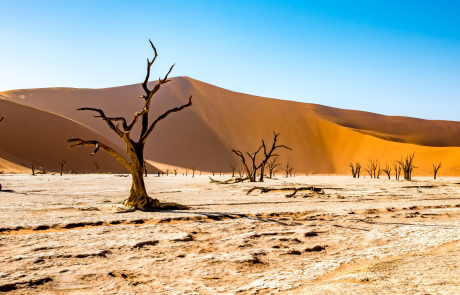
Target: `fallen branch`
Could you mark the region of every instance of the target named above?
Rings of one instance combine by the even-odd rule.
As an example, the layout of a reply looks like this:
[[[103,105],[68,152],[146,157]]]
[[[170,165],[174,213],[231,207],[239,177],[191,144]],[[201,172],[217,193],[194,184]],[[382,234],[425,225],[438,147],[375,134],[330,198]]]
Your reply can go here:
[[[211,183],[222,184],[233,184],[243,182],[246,180],[249,180],[249,177],[241,178],[232,178],[225,181],[221,181],[215,180],[210,177]]]
[[[249,191],[245,194],[248,195],[253,191],[257,189],[262,191],[260,192],[262,193],[267,193],[271,191],[292,191],[296,192],[294,194],[299,191],[312,191],[320,194],[324,194],[324,193],[323,189],[311,186],[309,187],[297,187],[299,188],[294,187],[276,188],[258,187],[254,187],[248,190]]]

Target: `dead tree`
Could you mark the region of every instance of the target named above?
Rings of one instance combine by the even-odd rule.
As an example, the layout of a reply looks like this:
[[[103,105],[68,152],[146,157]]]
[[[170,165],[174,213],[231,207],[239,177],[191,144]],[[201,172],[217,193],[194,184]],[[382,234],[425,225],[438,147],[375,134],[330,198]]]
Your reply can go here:
[[[186,168],[185,171],[185,176],[188,176],[188,171],[189,173],[190,168]]]
[[[371,178],[373,178],[373,171],[372,167],[368,165],[364,170],[366,172],[370,175]]]
[[[66,140],[73,143],[69,148],[80,146],[95,146],[95,151],[90,155],[94,155],[100,149],[104,150],[120,162],[132,175],[132,183],[129,197],[124,203],[124,207],[118,208],[122,212],[127,212],[139,209],[145,211],[157,210],[161,208],[159,200],[150,198],[147,193],[143,177],[143,170],[144,148],[147,140],[150,135],[159,122],[171,114],[182,110],[192,105],[192,97],[191,95],[187,103],[179,107],[170,109],[158,117],[150,123],[149,119],[150,105],[153,97],[161,88],[161,86],[169,82],[168,77],[174,66],[171,67],[163,79],[160,78],[152,90],[148,88],[148,83],[150,75],[150,70],[158,55],[156,49],[150,40],[150,43],[155,55],[152,61],[147,60],[147,71],[145,79],[142,85],[145,94],[139,97],[145,100],[145,104],[141,111],[135,113],[132,122],[128,124],[127,120],[122,117],[107,117],[102,110],[93,108],[83,108],[77,109],[83,111],[93,111],[99,113],[95,117],[100,118],[106,122],[109,127],[123,140],[126,146],[126,151],[131,161],[126,159],[119,153],[110,147],[101,142],[93,140],[88,141],[78,138]],[[139,119],[141,119],[141,130],[137,142],[131,138],[131,132]],[[121,123],[123,130],[119,128]],[[114,122],[118,123],[115,126]]]
[[[412,170],[418,168],[413,165],[413,161],[415,154],[414,152],[412,155],[406,156],[406,157],[403,161],[402,157],[401,160],[396,162],[400,165],[400,166],[402,170],[404,173],[404,179],[410,181],[411,181],[412,172]]]
[[[285,168],[281,168],[281,170],[283,170],[286,174],[285,178],[286,176],[286,178],[289,177],[289,176],[292,172],[293,168],[288,161]]]
[[[434,179],[436,179],[437,173],[441,166],[442,162],[440,162],[438,166],[433,165],[435,164],[432,165],[434,170]]]
[[[169,172],[171,171],[169,167],[165,170],[166,175],[169,176]]]
[[[235,176],[236,164],[231,164],[229,165],[232,171],[232,178],[236,177]]]
[[[244,170],[240,169],[238,169],[238,173],[240,178],[243,178],[244,174]]]
[[[241,162],[242,162],[251,183],[252,182],[256,182],[257,173],[258,173],[260,168],[260,175],[259,182],[263,182],[264,170],[267,164],[271,157],[280,156],[273,153],[277,148],[285,148],[291,150],[293,149],[287,147],[283,145],[277,145],[277,139],[280,134],[274,132],[274,139],[272,145],[269,150],[265,144],[264,140],[262,140],[262,146],[259,147],[257,151],[252,153],[246,152],[249,157],[251,161],[250,166],[247,165],[243,152],[232,149],[231,151],[241,158]],[[257,155],[261,150],[262,148],[265,157],[258,166],[256,163],[256,159]]]
[[[177,177],[178,170],[176,167],[175,169],[173,169],[175,177],[176,175]]]
[[[276,162],[278,158],[278,156],[274,156],[268,161],[267,166],[269,170],[269,178],[272,179],[270,178],[274,177],[274,172],[276,167],[282,165]]]
[[[376,171],[377,171],[377,178],[380,178],[380,176],[383,172],[383,169],[380,168],[380,163],[379,165]]]
[[[41,173],[40,171],[39,173],[43,174],[47,174],[46,170],[43,164],[44,163],[40,163],[40,165],[42,169]]]
[[[144,173],[144,177],[147,177],[148,175],[146,159],[143,160]]]
[[[387,173],[388,179],[391,179],[391,171],[392,171],[391,167],[387,166],[389,165],[387,163],[385,169],[382,169],[382,170],[386,175]]]
[[[64,166],[66,165],[66,161],[68,161],[62,157],[61,156],[61,161],[58,163],[61,165],[60,176],[64,175],[63,174]]]
[[[35,175],[35,172],[38,165],[40,165],[40,163],[38,160],[37,162],[34,160],[32,160],[26,165],[22,163],[20,163],[24,166],[29,166],[27,167],[31,168],[32,175]],[[2,119],[3,121],[3,118]]]
[[[353,163],[350,163],[349,166],[350,166],[353,177],[354,178],[359,178],[361,166],[359,162],[356,162],[356,163],[354,166]]]
[[[192,165],[191,165],[189,169],[193,170],[192,171],[192,176],[194,179],[194,177],[196,166]]]
[[[215,171],[213,169],[211,172],[214,177],[215,175]]]
[[[400,181],[399,180],[399,179],[401,171],[401,166],[396,162],[395,161],[394,166],[396,180]]]

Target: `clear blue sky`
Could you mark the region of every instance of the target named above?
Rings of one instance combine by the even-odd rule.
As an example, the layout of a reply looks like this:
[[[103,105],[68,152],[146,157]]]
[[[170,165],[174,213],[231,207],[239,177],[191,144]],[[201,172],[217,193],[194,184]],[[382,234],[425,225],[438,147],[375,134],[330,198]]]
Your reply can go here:
[[[275,98],[320,104],[342,108],[363,110],[389,115],[401,115],[429,119],[460,120],[460,1],[368,1],[178,1],[42,1],[0,0],[0,91],[14,89],[52,87],[77,87],[100,88],[139,83],[144,79],[146,58],[153,56],[147,39],[152,39],[160,53],[152,77],[163,76],[171,64],[176,63],[172,76],[187,76],[235,91]]]

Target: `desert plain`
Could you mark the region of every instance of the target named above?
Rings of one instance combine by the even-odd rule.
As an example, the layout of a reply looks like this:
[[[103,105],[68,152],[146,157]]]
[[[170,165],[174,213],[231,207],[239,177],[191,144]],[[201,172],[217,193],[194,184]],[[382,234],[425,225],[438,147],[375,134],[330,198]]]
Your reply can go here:
[[[414,177],[412,181],[362,178],[355,179],[350,176],[332,176],[306,175],[286,178],[278,174],[262,183],[210,184],[209,174],[198,176],[149,174],[145,179],[149,195],[163,202],[175,202],[189,207],[153,212],[116,213],[115,207],[127,197],[131,183],[129,175],[113,174],[46,175],[1,174],[0,211],[0,291],[9,294],[457,294],[460,289],[459,255],[460,239],[460,179],[455,177]],[[299,191],[291,197],[292,191],[276,190],[266,193],[257,190],[247,193],[254,186],[285,188],[313,186],[321,191]],[[220,180],[229,179],[228,175],[213,177]]]

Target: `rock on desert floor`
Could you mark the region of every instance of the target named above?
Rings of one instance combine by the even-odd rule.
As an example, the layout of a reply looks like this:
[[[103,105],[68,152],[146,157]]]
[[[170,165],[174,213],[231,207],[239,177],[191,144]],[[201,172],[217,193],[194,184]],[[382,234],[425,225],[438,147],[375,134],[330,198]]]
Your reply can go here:
[[[128,196],[131,178],[118,175],[48,175],[35,176],[25,175],[0,175],[3,190],[0,195],[0,291],[9,294],[456,294],[460,293],[460,195],[460,179],[452,178],[437,179],[417,178],[413,181],[326,176],[310,176],[270,179],[263,183],[221,185],[210,183],[208,176],[147,176],[146,182],[150,195],[164,202],[175,202],[189,206],[191,210],[175,210],[156,212],[115,213],[115,206]],[[256,190],[247,195],[248,190],[255,186],[275,188],[315,186],[324,192],[299,191],[291,197],[285,197],[294,192],[278,190],[266,193]]]

